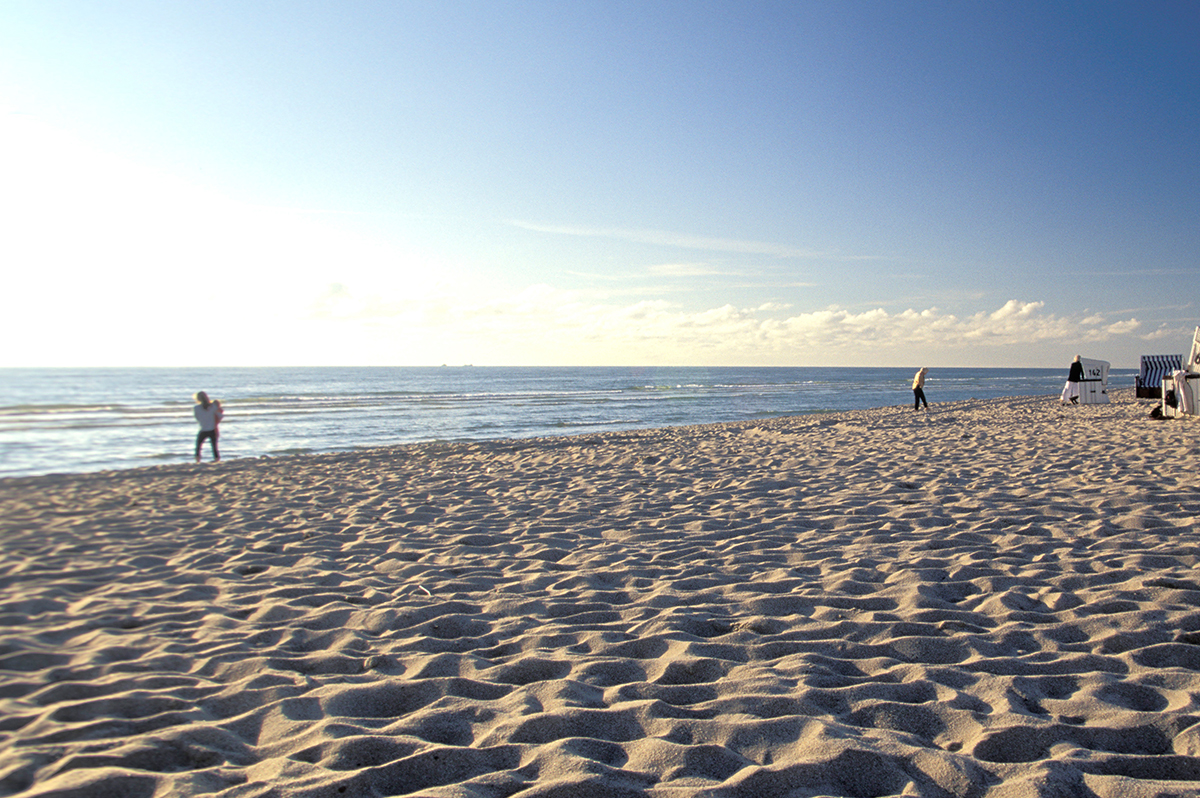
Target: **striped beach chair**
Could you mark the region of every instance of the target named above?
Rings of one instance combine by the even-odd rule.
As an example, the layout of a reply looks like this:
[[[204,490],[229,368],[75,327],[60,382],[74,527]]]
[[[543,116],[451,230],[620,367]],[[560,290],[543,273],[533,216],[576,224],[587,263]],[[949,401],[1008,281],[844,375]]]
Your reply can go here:
[[[1136,397],[1141,398],[1162,398],[1162,382],[1165,377],[1169,377],[1173,372],[1182,368],[1183,358],[1182,354],[1174,355],[1141,355],[1139,374],[1136,378]]]

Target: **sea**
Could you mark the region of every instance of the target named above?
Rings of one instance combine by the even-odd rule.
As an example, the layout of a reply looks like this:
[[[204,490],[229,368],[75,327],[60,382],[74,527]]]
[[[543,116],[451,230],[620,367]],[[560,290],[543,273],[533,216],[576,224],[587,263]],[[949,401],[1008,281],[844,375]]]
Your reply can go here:
[[[592,367],[357,367],[275,368],[174,368],[0,369],[0,477],[86,472],[192,462],[197,426],[193,416],[194,394],[201,389],[222,402],[226,414],[219,433],[222,460],[351,450],[417,442],[516,439],[737,421],[911,404],[911,381],[916,368]],[[1058,395],[1068,369],[932,368],[924,389],[931,404],[1008,396]],[[1135,370],[1112,370],[1109,387],[1132,386]]]

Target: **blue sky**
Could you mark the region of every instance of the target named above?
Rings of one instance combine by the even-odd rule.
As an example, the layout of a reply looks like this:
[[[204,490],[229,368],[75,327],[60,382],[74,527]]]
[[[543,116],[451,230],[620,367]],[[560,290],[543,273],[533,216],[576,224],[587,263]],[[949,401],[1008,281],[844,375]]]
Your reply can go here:
[[[802,365],[1059,366],[1078,353],[1134,368],[1139,354],[1183,352],[1200,317],[1195,295],[1200,258],[1200,4],[1193,2],[247,2],[72,2],[0,1],[0,255],[10,276],[0,365]]]

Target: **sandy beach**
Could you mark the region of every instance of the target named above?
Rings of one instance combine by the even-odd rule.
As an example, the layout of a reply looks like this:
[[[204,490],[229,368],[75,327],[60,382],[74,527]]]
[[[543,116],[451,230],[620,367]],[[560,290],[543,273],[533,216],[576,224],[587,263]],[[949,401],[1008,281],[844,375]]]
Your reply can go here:
[[[1159,798],[1200,794],[1200,449],[1195,422],[1149,420],[1150,404],[1123,390],[1106,406],[1061,407],[1052,396],[936,404],[928,415],[903,407],[732,424],[535,440],[426,444],[361,452],[0,480],[0,795],[73,797],[428,796],[494,798],[918,796]]]

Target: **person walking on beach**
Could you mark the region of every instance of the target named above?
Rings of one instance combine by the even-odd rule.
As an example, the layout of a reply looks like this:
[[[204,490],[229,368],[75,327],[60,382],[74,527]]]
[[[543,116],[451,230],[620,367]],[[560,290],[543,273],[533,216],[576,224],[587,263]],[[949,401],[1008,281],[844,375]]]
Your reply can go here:
[[[218,433],[219,423],[224,414],[219,401],[211,401],[205,391],[199,391],[195,395],[194,415],[201,428],[197,436],[195,450],[195,460],[198,464],[201,460],[201,445],[206,438],[210,441],[214,462],[220,460],[218,445]]]
[[[1072,404],[1078,404],[1078,400],[1080,396],[1080,383],[1083,379],[1083,369],[1080,356],[1076,355],[1071,365],[1067,381],[1060,398],[1060,403],[1065,404],[1069,402]]]
[[[912,389],[914,393],[915,403],[914,411],[920,411],[922,403],[927,411],[928,405],[923,389],[925,378],[928,371],[928,367],[922,367],[917,372],[913,380]]]

